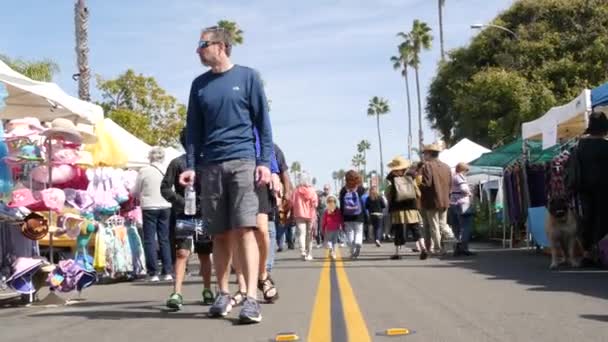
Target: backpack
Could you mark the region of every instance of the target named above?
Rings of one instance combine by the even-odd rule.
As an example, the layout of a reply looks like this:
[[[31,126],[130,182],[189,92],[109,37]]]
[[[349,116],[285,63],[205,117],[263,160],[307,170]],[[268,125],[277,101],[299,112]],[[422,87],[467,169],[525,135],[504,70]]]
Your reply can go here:
[[[362,212],[362,205],[361,200],[357,191],[358,190],[352,191],[348,191],[348,189],[344,197],[344,208],[342,208],[343,214],[345,216],[359,216]]]
[[[414,182],[412,178],[405,176],[407,177],[395,177],[393,181],[394,185],[395,192],[394,196],[395,202],[399,202],[416,199],[416,190]]]

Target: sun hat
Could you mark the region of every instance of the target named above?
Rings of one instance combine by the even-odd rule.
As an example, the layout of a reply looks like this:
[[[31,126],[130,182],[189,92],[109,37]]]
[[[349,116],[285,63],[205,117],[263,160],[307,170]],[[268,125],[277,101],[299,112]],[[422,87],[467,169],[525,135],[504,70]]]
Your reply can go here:
[[[20,188],[22,189],[17,189],[12,192],[11,196],[11,200],[8,204],[9,209],[10,208],[25,207],[36,204],[40,202],[40,200],[36,199],[33,194],[31,190],[27,188]]]
[[[436,152],[441,152],[442,150],[441,146],[439,144],[435,143],[427,145],[426,144],[423,148],[423,152],[429,151]]]
[[[28,144],[20,147],[13,153],[9,156],[5,157],[5,162],[16,164],[14,163],[33,162],[39,162],[43,161],[41,154],[40,148],[34,144]]]
[[[410,161],[401,156],[395,156],[388,164],[390,171],[395,171],[408,169],[411,165]]]
[[[22,137],[26,137],[41,134],[45,129],[37,118],[25,117],[26,118],[15,119],[11,120],[6,126],[7,133],[5,135],[5,139],[14,139]]]
[[[41,133],[41,135],[45,136],[50,139],[60,139],[72,142],[82,143],[83,138],[72,121],[68,119],[62,118],[55,118],[51,124],[51,128]]]
[[[74,164],[78,161],[79,157],[78,151],[74,149],[68,148],[62,148],[53,151],[52,159],[53,163],[58,164]]]
[[[59,229],[60,235],[66,235],[72,239],[76,239],[80,235],[82,222],[86,221],[81,217],[74,214],[65,214],[58,217],[57,222],[57,226]]]
[[[49,229],[48,222],[44,217],[39,214],[35,213],[31,213],[24,218],[24,222],[22,226],[22,234],[29,239],[35,241],[39,240],[43,238],[47,235]]]
[[[33,294],[36,290],[32,282],[32,277],[40,268],[43,264],[43,260],[23,257],[19,257],[13,264],[14,271],[11,277],[7,279],[7,284],[18,293],[23,294]]]
[[[63,184],[68,182],[76,176],[76,172],[73,166],[69,165],[57,165],[52,167],[52,175],[51,184]],[[45,183],[45,184],[49,182],[49,168],[45,165],[40,165],[31,170],[31,175],[32,179],[39,183]]]
[[[88,192],[83,190],[69,189],[63,189],[66,197],[66,201],[68,205],[80,211],[85,211],[90,208],[95,204],[92,196]]]
[[[41,199],[44,206],[44,210],[52,210],[60,213],[63,209],[65,204],[66,198],[64,191],[60,189],[56,188],[49,188],[44,190],[43,190],[38,193]]]
[[[97,141],[97,137],[94,132],[94,126],[89,124],[81,123],[77,123],[76,128],[76,129],[80,134],[82,137],[82,142],[85,144],[95,144]]]

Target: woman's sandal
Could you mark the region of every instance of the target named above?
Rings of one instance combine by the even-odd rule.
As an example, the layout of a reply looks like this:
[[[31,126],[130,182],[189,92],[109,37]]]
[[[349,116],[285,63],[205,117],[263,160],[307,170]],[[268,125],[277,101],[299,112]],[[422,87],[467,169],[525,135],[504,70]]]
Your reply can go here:
[[[263,294],[264,300],[265,300],[270,303],[272,303],[278,299],[279,298],[279,294],[271,277],[269,275],[263,280],[260,279],[258,282],[258,288]]]
[[[243,292],[239,291],[237,291],[231,298],[231,306],[234,307],[241,305],[245,300],[247,298],[247,294]]]

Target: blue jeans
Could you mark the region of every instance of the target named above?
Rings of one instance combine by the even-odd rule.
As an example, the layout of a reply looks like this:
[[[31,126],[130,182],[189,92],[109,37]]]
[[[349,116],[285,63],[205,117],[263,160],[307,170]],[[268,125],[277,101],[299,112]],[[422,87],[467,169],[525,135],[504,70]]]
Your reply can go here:
[[[293,227],[289,224],[285,225],[276,224],[276,242],[277,246],[281,248],[286,248],[285,243],[293,243],[294,241],[295,235],[293,231]]]
[[[382,241],[382,237],[384,230],[383,216],[377,215],[370,215],[371,225],[372,223],[374,234],[375,240],[380,241]]]
[[[474,215],[470,214],[463,215],[459,213],[460,209],[458,205],[451,205],[448,211],[450,224],[453,232],[459,243],[463,251],[468,251],[468,244],[471,238]]]
[[[270,244],[267,258],[266,263],[266,268],[268,273],[270,273],[274,264],[276,247],[277,245],[277,232],[275,224],[275,222],[269,220],[268,225],[268,229]]]
[[[169,224],[171,209],[160,209],[156,210],[143,210],[143,226],[144,250],[148,275],[157,275],[157,261],[158,257],[155,238],[157,239],[160,250],[160,255],[163,268],[163,274],[170,275],[173,271],[170,245],[169,238]]]

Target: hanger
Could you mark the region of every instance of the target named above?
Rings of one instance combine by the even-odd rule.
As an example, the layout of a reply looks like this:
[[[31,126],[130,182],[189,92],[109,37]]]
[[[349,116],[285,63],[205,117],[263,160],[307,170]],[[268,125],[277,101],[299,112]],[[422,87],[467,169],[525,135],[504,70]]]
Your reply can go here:
[[[113,227],[120,226],[124,226],[125,224],[125,220],[122,216],[118,215],[113,215],[106,220],[106,225],[111,226],[115,226]]]

